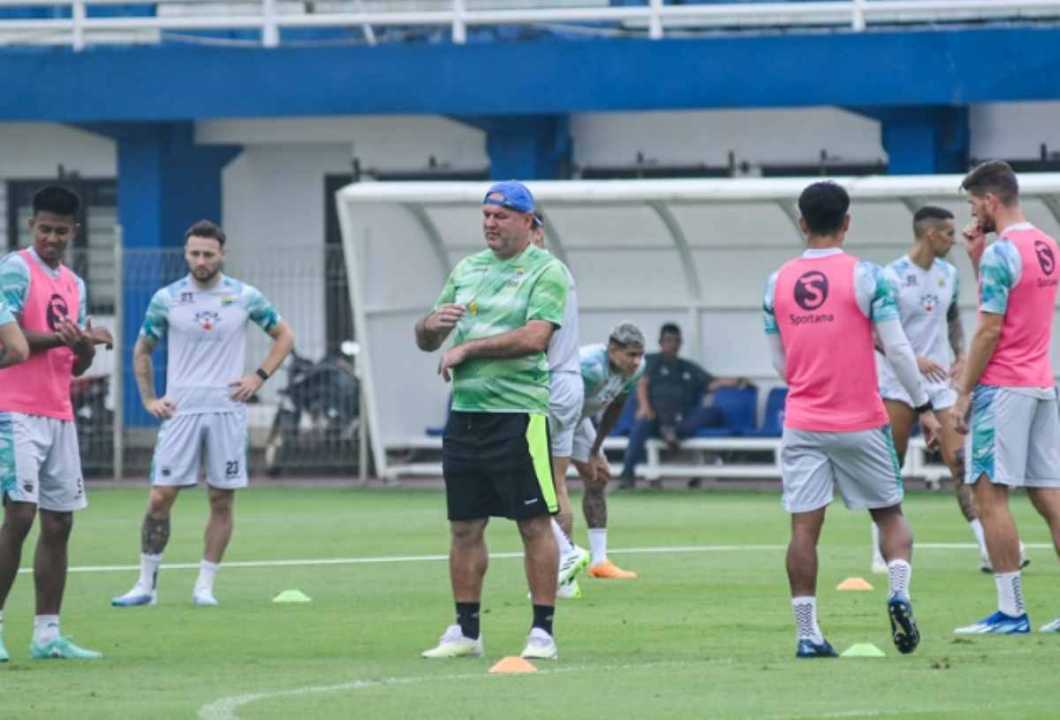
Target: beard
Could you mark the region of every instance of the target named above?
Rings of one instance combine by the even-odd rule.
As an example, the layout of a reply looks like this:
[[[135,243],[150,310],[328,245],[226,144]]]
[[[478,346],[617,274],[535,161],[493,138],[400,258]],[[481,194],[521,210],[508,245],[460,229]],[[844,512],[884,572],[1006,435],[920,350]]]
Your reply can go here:
[[[992,217],[981,217],[978,219],[980,230],[985,234],[996,232],[996,220]]]

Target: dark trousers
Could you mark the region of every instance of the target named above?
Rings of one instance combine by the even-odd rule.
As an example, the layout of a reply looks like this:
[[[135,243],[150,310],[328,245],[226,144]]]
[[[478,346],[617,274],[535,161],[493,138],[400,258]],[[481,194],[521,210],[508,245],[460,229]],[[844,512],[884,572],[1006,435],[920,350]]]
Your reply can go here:
[[[635,464],[644,462],[646,442],[651,437],[659,435],[660,423],[658,418],[653,420],[641,419],[636,421],[631,430],[625,454],[622,475],[626,477],[633,477]],[[678,437],[685,438],[692,436],[700,427],[718,427],[724,423],[724,415],[720,409],[712,406],[699,406],[694,408],[674,426]]]

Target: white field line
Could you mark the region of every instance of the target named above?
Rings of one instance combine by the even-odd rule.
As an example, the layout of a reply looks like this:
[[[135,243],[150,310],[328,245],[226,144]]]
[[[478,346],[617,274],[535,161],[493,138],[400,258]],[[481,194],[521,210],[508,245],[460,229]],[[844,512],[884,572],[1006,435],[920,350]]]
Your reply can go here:
[[[224,562],[224,568],[307,567],[316,566],[407,563],[448,561],[448,555],[423,555],[270,560]],[[787,545],[777,544],[755,544],[751,545],[702,545],[647,547],[616,549],[609,549],[609,554],[619,555],[628,554],[674,554],[731,552],[783,551]],[[69,567],[68,573],[124,572],[139,570],[139,565],[98,565]],[[969,543],[916,543],[915,550],[952,550],[977,549],[976,545]],[[167,563],[161,567],[166,570],[186,570],[199,568],[199,563]],[[524,555],[520,552],[491,553],[490,559],[521,559]],[[1051,544],[1041,543],[1028,543],[1024,546],[1031,549],[1053,548]],[[32,568],[21,568],[18,573],[25,574],[32,572]]]

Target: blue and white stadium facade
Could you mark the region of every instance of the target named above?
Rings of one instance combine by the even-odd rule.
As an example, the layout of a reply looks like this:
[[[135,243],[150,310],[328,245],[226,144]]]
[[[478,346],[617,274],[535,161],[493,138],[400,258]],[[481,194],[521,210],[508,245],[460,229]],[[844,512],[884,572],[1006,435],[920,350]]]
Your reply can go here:
[[[0,0],[0,249],[17,247],[29,188],[60,177],[81,183],[89,199],[89,242],[103,251],[119,240],[129,253],[180,247],[185,227],[200,217],[219,218],[232,239],[228,262],[234,271],[297,251],[321,282],[284,286],[280,270],[253,280],[290,314],[297,311],[300,344],[319,354],[334,339],[324,287],[325,247],[341,248],[334,192],[354,179],[417,180],[695,178],[954,174],[976,159],[1004,158],[1026,173],[1060,170],[1060,0],[833,0],[777,2],[701,0],[168,0]],[[717,341],[736,311],[751,337],[760,278],[741,271],[757,241],[774,248],[727,210],[729,250],[696,265],[703,314],[688,353],[716,372],[769,376],[767,359],[751,360],[759,345]],[[104,316],[123,309],[126,351],[139,324],[145,300],[103,263],[89,283]],[[908,207],[918,199],[895,194],[897,210],[873,231],[876,260],[897,256],[908,241]],[[641,278],[635,294],[647,304],[687,284],[687,275],[659,274]],[[1035,207],[1045,228],[1057,231],[1060,203],[1048,192]],[[126,420],[137,423],[135,386],[125,371]],[[447,245],[474,245],[478,231],[472,206],[462,240]],[[793,253],[797,242],[783,214],[769,220],[783,231]],[[696,224],[680,229],[695,255]]]

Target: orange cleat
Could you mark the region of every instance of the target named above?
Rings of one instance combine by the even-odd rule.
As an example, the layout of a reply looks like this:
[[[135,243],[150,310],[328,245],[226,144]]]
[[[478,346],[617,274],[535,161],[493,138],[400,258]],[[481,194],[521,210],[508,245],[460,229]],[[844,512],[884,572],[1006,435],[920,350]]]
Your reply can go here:
[[[608,559],[603,562],[589,567],[588,574],[592,577],[600,579],[617,579],[630,580],[639,578],[637,573],[631,571],[623,570]]]

